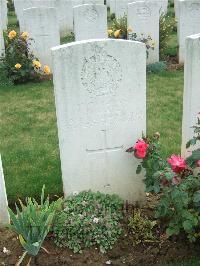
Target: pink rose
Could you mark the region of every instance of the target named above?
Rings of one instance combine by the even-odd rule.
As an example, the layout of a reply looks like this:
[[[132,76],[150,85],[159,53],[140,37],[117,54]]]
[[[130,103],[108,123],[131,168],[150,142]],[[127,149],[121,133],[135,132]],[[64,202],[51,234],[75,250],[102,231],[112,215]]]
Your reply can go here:
[[[174,155],[173,155],[167,160],[169,164],[170,164],[173,171],[173,172],[178,173],[179,173],[186,169],[187,166],[185,161],[182,157]]]
[[[198,160],[196,164],[197,164],[197,167],[200,167],[200,160]]]
[[[147,149],[149,145],[143,140],[138,140],[135,145],[134,148],[134,153],[137,158],[141,159],[145,158],[147,151]]]
[[[181,182],[181,178],[177,176],[174,176],[172,179],[172,184],[175,185],[179,185]]]

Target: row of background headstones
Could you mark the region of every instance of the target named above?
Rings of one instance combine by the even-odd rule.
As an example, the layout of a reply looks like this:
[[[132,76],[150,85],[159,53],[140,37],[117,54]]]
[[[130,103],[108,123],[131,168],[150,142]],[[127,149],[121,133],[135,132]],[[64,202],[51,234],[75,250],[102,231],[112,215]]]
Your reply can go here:
[[[36,41],[33,44],[33,50],[38,57],[41,58],[41,62],[51,66],[50,59],[43,60],[47,57],[50,58],[48,55],[49,51],[49,47],[59,45],[59,37],[56,33],[58,26],[56,22],[56,11],[53,15],[53,9],[47,8],[40,8],[32,10],[26,9],[22,10],[22,5],[24,1],[20,0],[15,0],[15,6],[20,25],[20,30],[28,31],[31,35],[31,37]],[[155,0],[148,3],[148,5],[141,2],[130,4],[128,19],[129,25],[134,28],[138,35],[144,34],[144,36],[150,34],[155,43],[155,47],[153,51],[150,51],[148,59],[148,63],[159,62],[159,16],[160,4],[159,6]],[[74,27],[75,37],[77,41],[85,39],[107,38],[107,10],[105,6],[97,6],[95,7],[89,6],[85,6],[74,8]],[[64,19],[61,13],[57,12],[60,22],[60,26],[64,26],[65,30],[64,32],[63,27],[61,32],[65,34],[72,30],[73,20],[73,7],[81,2],[80,0],[73,0],[73,5],[71,1],[62,1],[62,11],[66,9],[68,10]],[[32,6],[43,6],[47,3],[48,7],[55,6],[55,0],[45,1],[31,0],[26,1],[25,8]],[[119,7],[123,10],[122,2],[124,6],[128,2],[121,0]],[[60,10],[60,2],[56,2],[57,10]],[[95,3],[102,4],[104,0],[96,0]],[[45,38],[41,35],[49,36],[49,38]],[[94,2],[94,0],[89,0],[86,2]],[[51,30],[48,30],[48,25]]]
[[[156,62],[158,61],[158,52],[159,48],[158,45],[159,41],[158,24],[158,18],[156,8],[150,8],[150,11],[145,10],[145,7],[142,8],[142,4],[140,4],[143,12],[137,15],[134,8],[130,8],[129,13],[127,10],[127,4],[133,1],[133,0],[110,0],[110,4],[111,12],[115,12],[117,17],[120,17],[124,12],[129,14],[128,24],[134,28],[139,33],[144,32],[144,34],[148,33],[152,34],[152,39],[154,39],[156,44],[155,50],[150,54],[154,54],[153,59],[149,58],[149,63]],[[23,30],[25,22],[24,24],[23,8],[34,6],[43,6],[56,7],[58,15],[60,31],[62,37],[73,30],[73,6],[88,3],[95,3],[102,4],[104,0],[65,0],[67,1],[59,0],[41,0],[43,1],[35,0],[14,0],[16,12],[20,23],[21,32]],[[186,36],[200,32],[200,0],[175,0],[175,9],[178,22],[179,57],[179,61],[180,63],[184,62],[184,54],[185,40]],[[95,31],[91,30],[90,34],[84,27],[80,17],[77,21],[75,31],[77,36],[77,40],[84,38],[84,30],[85,32],[85,40],[91,33],[92,31],[95,36]],[[0,0],[0,14],[3,30],[6,29],[7,23],[7,9],[6,0]],[[149,5],[156,2],[159,3],[159,9],[166,12],[167,1],[165,0],[160,1],[150,0]],[[96,29],[98,30],[98,25],[103,25],[100,30],[102,34],[106,25],[104,19],[105,15],[103,11],[104,16],[100,16],[101,23],[98,21]],[[56,29],[55,16],[52,16],[52,11],[50,11],[53,22],[51,23],[48,14],[43,16],[48,18],[47,25],[48,23],[55,25],[55,29],[51,32],[54,33]],[[57,33],[55,35],[55,41],[46,42],[51,46],[59,45],[58,37],[56,39]],[[31,17],[27,24],[28,28],[32,28]],[[153,19],[146,14],[152,12],[153,12]],[[106,28],[104,34],[98,35],[101,37],[105,36]],[[43,55],[44,47],[39,55]],[[2,48],[2,33],[0,42]],[[37,31],[39,30],[38,25],[35,27]],[[38,18],[42,16],[42,14],[38,14]],[[50,64],[48,59],[46,64]],[[41,23],[40,19],[37,24]],[[141,0],[134,0],[139,2]],[[41,41],[39,38],[39,44]],[[98,38],[97,31],[96,33]]]

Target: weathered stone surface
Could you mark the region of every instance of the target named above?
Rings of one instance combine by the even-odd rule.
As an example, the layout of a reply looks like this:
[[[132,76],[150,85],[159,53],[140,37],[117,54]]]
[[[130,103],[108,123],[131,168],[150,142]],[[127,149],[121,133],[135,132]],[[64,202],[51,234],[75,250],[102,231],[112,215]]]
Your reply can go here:
[[[130,0],[119,0],[121,1],[115,0],[115,12],[116,18],[120,18],[124,16],[125,15],[127,15],[128,3],[132,3],[134,1]]]
[[[51,48],[60,44],[59,27],[57,15],[55,8],[49,8],[41,7],[39,8],[30,8],[23,11],[24,22],[24,26],[25,30],[29,33],[30,38],[33,38],[34,42],[31,42],[31,49],[36,57],[38,57],[42,64],[52,66],[51,61],[51,55],[50,48]]]
[[[16,11],[20,26],[20,31],[24,31],[24,26],[23,9],[25,9],[35,7],[51,7],[56,9],[57,11],[58,18],[59,24],[59,28],[61,37],[63,37],[73,31],[73,0],[14,0],[15,6]]]
[[[148,50],[149,52],[148,56],[147,63],[154,63],[159,61],[159,6],[154,2],[156,1],[148,2],[142,1],[140,2],[134,2],[130,4],[128,4],[128,26],[132,28],[135,33],[137,34],[137,38],[146,37],[150,35],[153,41],[154,45],[154,50],[150,49]]]
[[[88,4],[100,4],[104,5],[104,0],[72,0],[73,4],[73,6],[81,5]]]
[[[1,20],[0,21],[0,56],[1,58],[4,54],[5,48],[4,43],[3,32],[3,28]]]
[[[179,49],[179,63],[183,63],[184,62],[185,54],[185,41],[187,36],[200,33],[200,0],[189,0],[191,1],[185,0],[179,0],[178,5],[178,29]]]
[[[110,12],[111,14],[116,12],[116,0],[110,0]]]
[[[92,5],[84,4],[86,5],[81,5],[73,7],[74,11],[74,26],[75,40],[77,41],[90,39],[94,39],[107,38],[107,7],[104,5]]]
[[[192,153],[187,151],[185,145],[194,135],[192,126],[196,124],[197,120],[198,112],[200,112],[200,34],[196,34],[198,35],[193,35],[186,38],[185,59],[185,71],[184,75],[185,79],[184,84],[183,110],[182,133],[182,154],[185,158]],[[193,150],[190,146],[189,151]]]
[[[132,156],[126,153],[126,149],[133,145],[146,129],[146,52],[145,45],[141,43],[132,41],[104,39],[105,40],[95,40],[83,41],[64,45],[52,48],[54,81],[60,151],[63,183],[65,196],[70,194],[74,191],[88,190],[99,191],[106,193],[117,193],[125,200],[132,202],[140,201],[144,201],[144,187],[142,179],[143,175],[137,175],[135,172],[139,161]]]
[[[8,224],[10,221],[8,210],[8,206],[6,190],[5,185],[3,170],[1,158],[1,154],[0,156],[0,226],[6,224]]]
[[[2,25],[3,30],[7,30],[7,24],[8,20],[7,15],[7,1],[5,0],[0,0],[0,18]]]

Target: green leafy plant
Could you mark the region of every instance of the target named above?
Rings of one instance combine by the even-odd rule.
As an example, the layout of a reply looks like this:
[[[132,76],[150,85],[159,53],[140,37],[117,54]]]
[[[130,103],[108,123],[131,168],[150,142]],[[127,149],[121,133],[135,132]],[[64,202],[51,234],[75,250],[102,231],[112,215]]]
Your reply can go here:
[[[30,46],[33,41],[32,39],[28,38],[28,33],[26,32],[19,34],[13,30],[8,33],[4,34],[5,42],[5,56],[1,57],[0,60],[1,69],[3,69],[6,73],[7,78],[11,80],[14,84],[27,82],[28,81],[38,81],[43,79],[45,75],[50,75],[50,68],[47,66],[42,66],[38,59],[32,54]]]
[[[53,221],[56,211],[61,208],[62,198],[50,204],[49,199],[44,200],[44,191],[45,187],[43,187],[41,197],[41,202],[42,203],[38,204],[35,199],[29,198],[26,199],[26,206],[20,201],[21,212],[16,204],[16,209],[17,215],[9,208],[9,212],[11,219],[11,229],[19,235],[19,239],[21,244],[25,250],[22,256],[17,265],[20,265],[26,255],[28,254],[31,256],[36,256],[41,248],[45,250],[42,246],[43,243],[52,226]]]
[[[122,229],[121,230],[120,220],[122,217],[122,210],[123,202],[118,196],[114,195],[110,195],[99,193],[101,192],[94,193],[90,191],[86,192],[86,191],[77,195],[68,197],[64,204],[64,209],[57,216],[54,229],[55,239],[55,243],[60,247],[68,247],[75,252],[80,252],[84,249],[95,245],[99,246],[101,252],[105,252],[109,249],[115,244],[121,233]]]
[[[138,174],[143,168],[146,170],[145,181],[147,191],[151,191],[153,193],[160,193],[160,198],[156,207],[155,215],[165,223],[167,235],[169,236],[183,232],[185,233],[190,241],[194,241],[200,237],[200,170],[199,172],[200,164],[200,149],[198,148],[194,149],[189,157],[185,159],[178,155],[173,155],[167,160],[161,157],[159,149],[159,134],[157,133],[152,138],[144,137],[142,139],[137,141],[135,145],[127,150],[129,152],[133,152],[136,157],[142,160],[138,167],[137,172]],[[200,120],[198,116],[197,123],[193,128],[195,136],[190,140],[189,140],[186,146],[188,148],[192,145],[196,145],[200,138]]]
[[[166,70],[167,68],[167,66],[165,62],[161,61],[159,62],[158,62],[151,64],[147,65],[147,73],[151,73],[158,74]]]
[[[170,17],[168,14],[164,14],[164,13],[160,15],[159,30],[159,45],[160,57],[163,61],[166,57],[166,51],[168,47],[169,39],[170,41],[170,36],[172,35],[174,27],[175,27],[176,23],[175,18]]]
[[[136,210],[133,215],[134,216],[129,219],[129,223],[128,225],[131,235],[132,233],[133,244],[134,246],[139,244],[142,243],[148,242],[152,242],[156,241],[156,238],[153,233],[153,228],[155,227],[156,223],[156,221],[152,221],[147,218],[142,216],[141,211],[142,210]]]

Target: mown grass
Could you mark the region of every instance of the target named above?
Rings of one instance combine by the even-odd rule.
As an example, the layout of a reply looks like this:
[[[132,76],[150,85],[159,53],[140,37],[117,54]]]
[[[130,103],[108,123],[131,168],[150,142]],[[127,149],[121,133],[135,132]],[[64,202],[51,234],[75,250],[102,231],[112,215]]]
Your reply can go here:
[[[51,195],[62,193],[62,189],[59,157],[58,152],[58,143],[54,100],[52,82],[44,82],[42,83],[30,83],[25,85],[15,86],[0,86],[0,137],[1,135],[0,151],[2,155],[8,196],[10,203],[14,202],[18,197],[23,198],[30,196],[39,197],[43,184],[46,184],[47,190]]]

